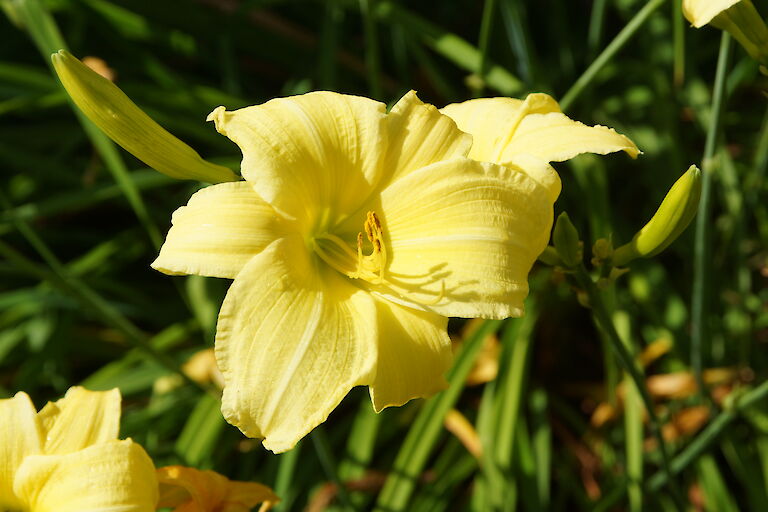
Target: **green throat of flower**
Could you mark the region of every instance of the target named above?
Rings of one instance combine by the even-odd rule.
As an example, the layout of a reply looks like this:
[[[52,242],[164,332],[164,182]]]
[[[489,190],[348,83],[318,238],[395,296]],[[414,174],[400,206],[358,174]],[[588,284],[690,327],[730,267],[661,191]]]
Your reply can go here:
[[[383,282],[385,269],[387,261],[387,253],[383,238],[383,231],[381,223],[375,212],[368,212],[363,228],[366,236],[372,248],[370,254],[364,254],[364,238],[362,232],[358,233],[356,251],[346,242],[334,234],[325,233],[314,238],[314,251],[321,259],[334,269],[351,278],[364,280],[378,285]]]

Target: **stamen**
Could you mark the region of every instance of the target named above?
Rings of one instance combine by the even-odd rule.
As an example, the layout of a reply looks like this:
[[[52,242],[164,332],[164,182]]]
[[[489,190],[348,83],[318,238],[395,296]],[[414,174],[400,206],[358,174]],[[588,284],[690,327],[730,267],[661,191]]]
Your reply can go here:
[[[351,278],[364,280],[378,284],[382,283],[384,279],[384,271],[387,260],[386,250],[383,241],[383,231],[381,223],[374,212],[368,212],[363,228],[367,238],[372,247],[371,253],[367,255],[363,253],[363,233],[359,232],[357,238],[357,248],[356,252],[345,242],[337,236],[327,233],[314,238],[314,249],[318,256],[333,268]]]

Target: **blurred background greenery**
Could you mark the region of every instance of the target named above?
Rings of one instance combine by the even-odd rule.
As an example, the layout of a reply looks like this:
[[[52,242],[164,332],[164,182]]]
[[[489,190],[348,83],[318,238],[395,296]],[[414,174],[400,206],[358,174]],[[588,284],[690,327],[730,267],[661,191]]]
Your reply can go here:
[[[768,404],[762,396],[739,408],[733,404],[764,381],[768,372],[768,218],[765,171],[768,160],[767,80],[740,47],[731,50],[725,69],[722,117],[712,129],[712,92],[721,39],[717,29],[690,29],[680,14],[679,0],[478,1],[460,0],[446,2],[261,0],[46,0],[32,26],[17,15],[24,0],[1,0],[6,14],[0,23],[0,398],[24,389],[40,404],[78,383],[97,390],[119,386],[124,396],[123,434],[141,442],[159,465],[182,463],[273,486],[283,499],[282,510],[364,510],[377,504],[381,510],[768,510]],[[218,104],[233,109],[281,96],[321,89],[364,95],[392,104],[407,90],[416,89],[423,100],[439,106],[473,97],[547,92],[561,99],[568,115],[583,122],[611,126],[631,137],[645,153],[634,162],[624,155],[579,158],[556,166],[564,182],[556,212],[567,210],[588,247],[600,237],[623,243],[651,216],[667,190],[689,164],[701,162],[707,131],[715,129],[709,268],[697,282],[707,290],[704,345],[691,347],[693,227],[659,257],[633,264],[630,272],[603,292],[619,334],[644,368],[675,475],[664,476],[660,451],[636,394],[563,273],[540,265],[534,269],[526,318],[486,323],[451,321],[459,352],[449,392],[374,416],[365,392],[356,388],[325,423],[291,452],[275,457],[222,421],[217,402],[192,381],[207,382],[210,362],[200,351],[212,346],[216,316],[228,281],[195,277],[166,277],[149,268],[173,213],[201,184],[175,181],[151,170],[95,132],[84,131],[47,64],[56,35],[45,14],[49,11],[73,55],[97,57],[113,72],[116,83],[153,118],[211,160],[238,169],[239,151],[203,119]],[[638,29],[622,33],[620,50],[575,90],[570,87],[633,18]],[[691,368],[700,359],[707,391],[698,388]],[[177,371],[195,356],[197,368],[186,381]]]

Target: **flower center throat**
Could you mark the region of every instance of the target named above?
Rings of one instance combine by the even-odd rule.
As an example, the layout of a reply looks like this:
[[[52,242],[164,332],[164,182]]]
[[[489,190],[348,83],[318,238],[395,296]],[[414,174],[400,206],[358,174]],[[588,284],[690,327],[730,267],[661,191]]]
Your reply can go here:
[[[364,254],[364,241],[363,232],[359,232],[357,236],[356,251],[346,242],[338,236],[328,233],[315,237],[314,242],[314,251],[323,261],[336,270],[353,279],[361,279],[373,283],[378,284],[383,282],[387,258],[387,253],[383,238],[383,229],[380,221],[375,212],[369,211],[364,222],[363,229],[366,237],[372,248],[370,254]]]

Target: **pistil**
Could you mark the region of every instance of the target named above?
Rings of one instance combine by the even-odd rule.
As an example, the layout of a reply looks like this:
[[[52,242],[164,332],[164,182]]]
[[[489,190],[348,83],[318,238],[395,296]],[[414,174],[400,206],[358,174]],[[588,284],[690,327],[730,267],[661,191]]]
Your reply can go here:
[[[383,229],[380,221],[375,212],[368,212],[363,229],[372,249],[370,254],[364,254],[364,243],[363,232],[358,232],[356,252],[351,248],[349,244],[337,236],[329,233],[323,234],[314,238],[314,249],[317,255],[334,269],[354,279],[361,279],[376,284],[383,283],[387,257],[383,236]]]

